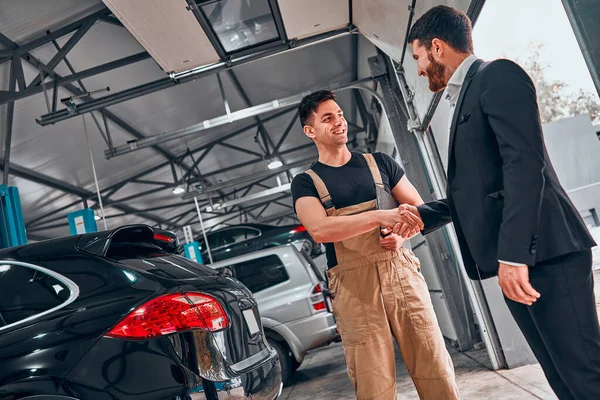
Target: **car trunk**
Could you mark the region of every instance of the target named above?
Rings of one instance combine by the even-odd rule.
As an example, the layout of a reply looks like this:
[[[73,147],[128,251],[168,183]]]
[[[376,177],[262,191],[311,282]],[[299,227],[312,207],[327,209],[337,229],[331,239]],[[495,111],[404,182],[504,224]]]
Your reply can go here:
[[[137,273],[159,282],[171,292],[177,291],[203,293],[215,297],[224,308],[230,321],[230,326],[222,331],[210,333],[199,331],[194,331],[191,345],[196,349],[195,354],[210,352],[213,356],[212,362],[219,364],[217,369],[208,365],[202,365],[202,360],[199,356],[199,368],[203,376],[212,380],[221,380],[236,373],[235,369],[244,367],[243,361],[265,350],[266,346],[263,340],[259,314],[256,303],[250,291],[237,280],[219,273],[212,269],[177,255],[168,254],[153,246],[127,244],[129,245],[114,245],[107,253],[107,257],[125,266],[133,273]]]

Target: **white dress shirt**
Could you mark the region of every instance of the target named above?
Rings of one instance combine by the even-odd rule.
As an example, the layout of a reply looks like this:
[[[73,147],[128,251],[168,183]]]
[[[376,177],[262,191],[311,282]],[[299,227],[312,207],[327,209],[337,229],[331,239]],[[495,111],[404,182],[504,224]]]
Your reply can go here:
[[[467,74],[472,65],[478,58],[476,55],[470,55],[458,67],[449,80],[445,92],[445,98],[450,104],[450,109],[448,127],[449,132],[451,128],[453,118],[456,111],[456,104],[460,95],[461,89]],[[500,260],[498,261],[502,263],[515,266],[524,266],[524,264]]]

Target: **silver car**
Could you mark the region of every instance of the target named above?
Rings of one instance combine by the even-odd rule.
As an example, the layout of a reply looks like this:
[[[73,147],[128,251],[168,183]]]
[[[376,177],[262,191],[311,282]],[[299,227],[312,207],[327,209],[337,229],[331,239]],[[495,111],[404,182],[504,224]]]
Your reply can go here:
[[[267,338],[271,346],[277,350],[281,365],[284,385],[289,382],[289,378],[301,364],[306,353],[311,350],[339,340],[334,317],[331,311],[331,303],[325,280],[321,272],[309,256],[292,245],[286,245],[262,250],[208,265],[240,280],[253,294],[257,302],[262,324]]]

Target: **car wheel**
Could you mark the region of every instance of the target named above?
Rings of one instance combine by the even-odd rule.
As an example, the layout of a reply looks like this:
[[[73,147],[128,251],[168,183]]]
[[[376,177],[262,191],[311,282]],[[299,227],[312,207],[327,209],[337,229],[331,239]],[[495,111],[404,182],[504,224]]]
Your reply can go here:
[[[300,367],[301,363],[300,361],[299,363],[293,355],[290,356],[291,366],[292,372],[294,372]]]
[[[282,375],[282,381],[284,387],[288,385],[290,378],[294,371],[291,360],[293,356],[286,346],[279,342],[275,341],[271,339],[267,339],[269,344],[277,351],[278,356],[280,364]]]

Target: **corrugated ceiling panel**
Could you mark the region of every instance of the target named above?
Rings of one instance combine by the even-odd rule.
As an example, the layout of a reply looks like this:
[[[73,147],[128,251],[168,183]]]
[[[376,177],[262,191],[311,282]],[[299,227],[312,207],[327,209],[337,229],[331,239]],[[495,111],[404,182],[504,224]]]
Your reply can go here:
[[[105,4],[109,7],[122,23],[166,72],[179,72],[205,65],[211,64],[219,60],[218,56],[192,12],[186,10],[187,4],[185,0],[104,0]]]

